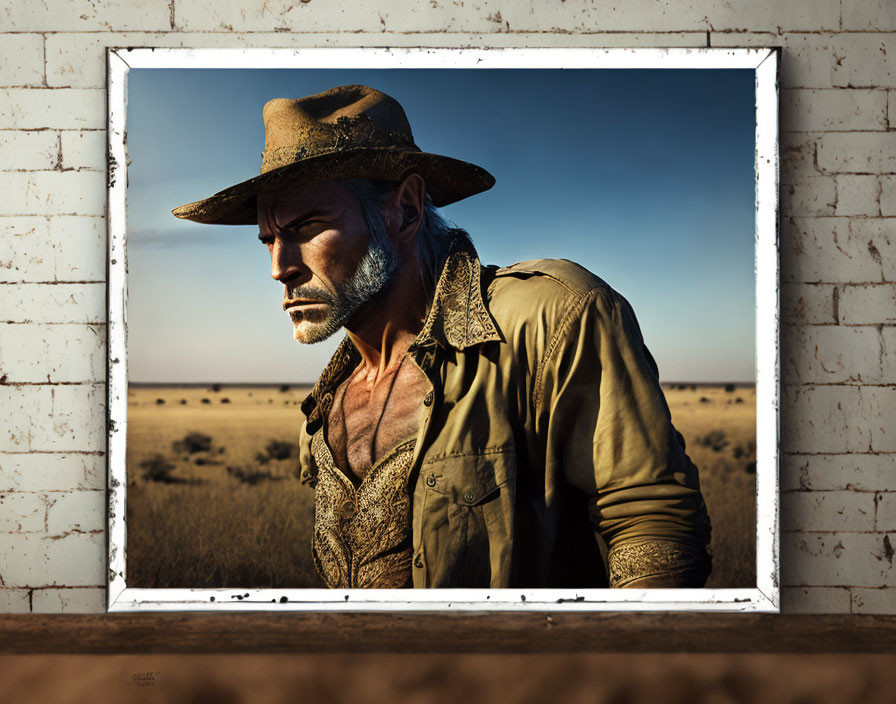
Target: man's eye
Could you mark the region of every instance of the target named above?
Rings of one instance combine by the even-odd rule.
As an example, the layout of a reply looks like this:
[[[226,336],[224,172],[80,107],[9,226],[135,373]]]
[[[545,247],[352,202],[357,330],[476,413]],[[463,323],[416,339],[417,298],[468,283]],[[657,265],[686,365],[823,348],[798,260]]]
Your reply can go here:
[[[292,235],[301,239],[308,239],[319,233],[324,227],[324,223],[317,221],[306,221],[289,229],[289,231]]]

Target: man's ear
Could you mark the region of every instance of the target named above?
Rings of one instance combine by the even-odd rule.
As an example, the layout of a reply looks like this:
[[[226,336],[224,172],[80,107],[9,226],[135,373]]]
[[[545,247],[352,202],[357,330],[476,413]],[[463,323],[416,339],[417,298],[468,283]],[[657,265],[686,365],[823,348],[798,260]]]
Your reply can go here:
[[[405,177],[392,193],[384,206],[383,215],[391,234],[395,235],[397,243],[405,243],[410,241],[415,237],[421,226],[425,194],[425,184],[423,179],[419,174],[413,173]]]

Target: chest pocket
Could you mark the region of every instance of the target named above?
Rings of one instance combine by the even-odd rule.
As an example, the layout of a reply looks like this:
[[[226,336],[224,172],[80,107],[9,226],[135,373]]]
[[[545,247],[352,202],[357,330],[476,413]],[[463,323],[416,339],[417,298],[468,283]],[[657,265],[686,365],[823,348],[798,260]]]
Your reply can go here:
[[[421,467],[419,480],[424,486],[421,521],[421,535],[422,555],[427,574],[426,587],[483,588],[504,586],[509,576],[516,478],[515,454],[512,448],[500,448],[479,454],[457,455],[426,460]]]

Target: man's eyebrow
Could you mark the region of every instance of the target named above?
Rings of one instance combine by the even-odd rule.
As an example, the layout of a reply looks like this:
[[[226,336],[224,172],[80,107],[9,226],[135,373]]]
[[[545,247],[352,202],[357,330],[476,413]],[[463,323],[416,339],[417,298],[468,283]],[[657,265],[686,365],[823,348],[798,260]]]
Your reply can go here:
[[[324,215],[328,212],[322,208],[317,208],[301,215],[295,218],[281,226],[275,225],[278,230],[286,230],[306,220]]]
[[[297,225],[309,219],[327,214],[327,211],[318,208],[305,213],[293,219],[281,226],[281,225],[274,224],[275,229],[281,232]],[[258,236],[258,240],[263,240],[270,236],[259,231]]]

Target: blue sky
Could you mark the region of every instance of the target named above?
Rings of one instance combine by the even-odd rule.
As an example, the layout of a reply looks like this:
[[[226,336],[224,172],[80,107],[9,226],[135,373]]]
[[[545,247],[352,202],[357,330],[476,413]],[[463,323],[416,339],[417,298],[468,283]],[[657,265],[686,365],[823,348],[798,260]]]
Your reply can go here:
[[[469,231],[484,263],[506,264],[534,258],[565,258],[580,262],[631,301],[664,381],[752,381],[754,377],[754,84],[750,70],[463,70],[443,69],[325,70],[137,69],[130,71],[128,94],[128,266],[129,379],[134,382],[313,383],[342,336],[308,347],[292,340],[290,321],[281,309],[282,286],[270,278],[267,249],[257,241],[257,227],[210,226],[181,221],[170,215],[172,207],[204,197],[258,173],[264,140],[261,108],[271,97],[302,97],[341,84],[364,83],[394,96],[404,107],[420,148],[477,163],[497,177],[494,189],[443,209],[443,215]]]

